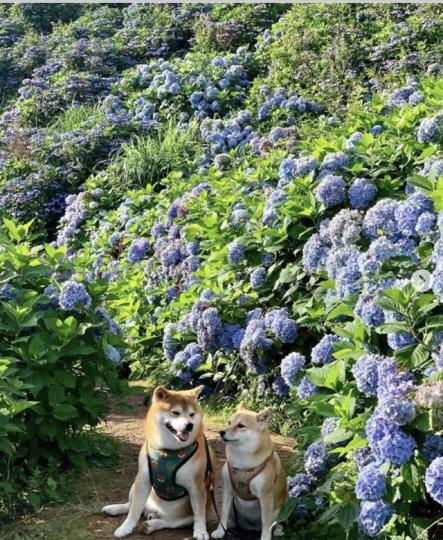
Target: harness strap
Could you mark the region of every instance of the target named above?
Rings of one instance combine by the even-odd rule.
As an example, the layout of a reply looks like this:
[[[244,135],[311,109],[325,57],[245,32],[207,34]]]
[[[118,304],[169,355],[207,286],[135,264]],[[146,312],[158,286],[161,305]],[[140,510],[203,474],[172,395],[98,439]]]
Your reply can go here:
[[[236,495],[243,500],[250,501],[256,500],[258,498],[251,493],[250,485],[251,481],[259,475],[265,468],[267,464],[274,454],[274,449],[263,463],[257,467],[253,468],[239,468],[233,467],[228,461],[228,469],[232,487]],[[234,475],[239,474],[245,474],[248,476],[245,487],[245,493],[240,494],[239,489],[239,483]]]

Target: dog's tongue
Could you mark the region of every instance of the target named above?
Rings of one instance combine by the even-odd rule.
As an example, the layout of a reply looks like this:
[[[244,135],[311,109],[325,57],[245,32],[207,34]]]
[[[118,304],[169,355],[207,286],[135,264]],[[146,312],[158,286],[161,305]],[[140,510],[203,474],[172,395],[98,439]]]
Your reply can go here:
[[[185,442],[188,438],[189,437],[189,433],[187,432],[178,432],[177,435],[180,440],[181,441]]]

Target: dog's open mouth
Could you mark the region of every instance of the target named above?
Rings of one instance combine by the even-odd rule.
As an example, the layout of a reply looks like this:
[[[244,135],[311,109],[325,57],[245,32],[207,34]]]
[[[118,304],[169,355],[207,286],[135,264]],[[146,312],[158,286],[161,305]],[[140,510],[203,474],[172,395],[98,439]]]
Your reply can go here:
[[[176,439],[182,442],[186,442],[191,434],[187,431],[178,431],[174,429],[172,425],[168,422],[167,424],[166,422],[166,426],[171,433],[173,434]]]

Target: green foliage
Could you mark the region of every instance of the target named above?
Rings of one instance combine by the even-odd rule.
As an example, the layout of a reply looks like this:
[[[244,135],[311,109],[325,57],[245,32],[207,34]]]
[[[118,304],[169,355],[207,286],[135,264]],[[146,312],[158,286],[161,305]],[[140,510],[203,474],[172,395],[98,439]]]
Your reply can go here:
[[[94,310],[104,290],[98,283],[89,289],[93,305],[87,310],[65,312],[49,296],[48,285],[58,288],[61,277],[72,274],[72,266],[67,260],[65,248],[31,245],[32,235],[29,225],[17,225],[6,219],[0,233],[0,280],[2,284],[0,326],[0,468],[2,483],[0,506],[2,514],[7,513],[10,503],[18,496],[19,505],[26,502],[32,506],[38,506],[46,496],[53,499],[58,488],[58,475],[66,467],[82,467],[92,448],[81,434],[87,427],[96,426],[107,410],[108,393],[126,393],[127,382],[119,380],[117,370],[105,357],[105,345],[122,346],[121,336],[110,334],[106,323]],[[35,490],[46,484],[42,496]]]
[[[128,144],[123,146],[112,167],[110,174],[110,183],[117,196],[121,196],[129,190],[142,187],[149,184],[158,185],[164,182],[165,177],[172,171],[181,171],[185,174],[193,168],[200,146],[199,140],[198,127],[195,122],[190,124],[186,130],[176,124],[175,120],[171,120],[153,134],[142,137],[137,137]]]

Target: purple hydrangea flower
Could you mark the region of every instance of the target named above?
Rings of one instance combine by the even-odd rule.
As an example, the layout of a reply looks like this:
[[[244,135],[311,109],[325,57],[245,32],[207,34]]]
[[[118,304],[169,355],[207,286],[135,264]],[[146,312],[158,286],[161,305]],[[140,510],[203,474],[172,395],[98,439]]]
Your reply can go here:
[[[433,433],[427,435],[423,447],[423,454],[426,459],[430,462],[439,457],[443,457],[443,437],[440,436]]]
[[[282,376],[277,376],[274,380],[272,384],[272,388],[276,394],[280,397],[287,397],[289,394],[289,388]]]
[[[59,303],[61,308],[67,311],[76,310],[78,311],[82,309],[87,308],[92,304],[92,300],[89,294],[86,290],[83,284],[72,281],[67,281],[62,285],[59,297]]]
[[[299,399],[306,400],[317,392],[317,387],[308,380],[307,377],[303,377],[300,382],[297,386],[297,394],[299,398]]]
[[[266,328],[270,329],[277,338],[284,343],[292,343],[297,338],[298,332],[297,326],[294,320],[290,319],[285,309],[278,310],[273,310],[266,314],[265,319],[265,324]]]
[[[284,357],[281,363],[280,367],[281,375],[288,386],[293,386],[296,384],[296,380],[299,370],[303,368],[306,362],[305,357],[299,353],[293,352]]]
[[[386,489],[386,484],[385,477],[377,467],[374,464],[370,464],[361,469],[355,487],[355,492],[358,499],[365,501],[376,501],[380,499],[384,496]]]
[[[430,496],[438,503],[443,506],[443,457],[439,457],[434,459],[427,469],[425,476],[425,483],[426,489]]]
[[[228,246],[228,259],[229,263],[235,265],[240,264],[243,260],[245,256],[245,245],[237,241],[232,241]]]
[[[359,529],[365,534],[372,537],[379,535],[382,530],[392,515],[392,508],[381,500],[377,501],[362,501],[360,508],[360,512],[358,518]]]
[[[375,184],[371,181],[367,179],[363,178],[358,178],[353,181],[348,191],[348,197],[352,208],[360,209],[364,209],[368,207],[373,200],[377,194],[378,190]]]
[[[335,335],[331,334],[326,334],[320,341],[311,351],[311,359],[313,363],[321,365],[330,363],[334,360],[333,355],[334,350],[332,345],[341,341],[339,337]]]
[[[140,261],[145,258],[147,250],[150,248],[150,244],[148,240],[144,239],[137,239],[132,242],[128,250],[127,261],[132,264],[134,264]]]
[[[340,176],[335,176],[331,174],[326,176],[322,179],[320,184],[315,191],[315,196],[318,201],[323,204],[327,209],[341,204],[345,201],[345,184],[344,179]]]
[[[306,450],[304,454],[304,464],[306,472],[313,477],[317,477],[321,474],[326,471],[327,461],[328,456],[327,451],[326,444],[319,442],[315,442],[310,445]]]
[[[265,282],[266,278],[266,268],[262,267],[258,267],[251,273],[250,278],[250,284],[252,289],[257,289],[262,286]]]

